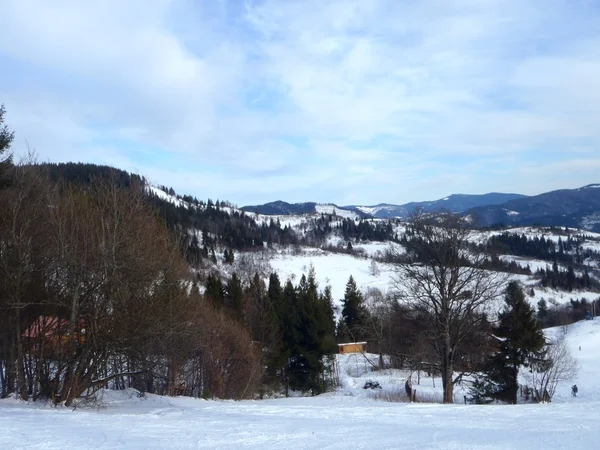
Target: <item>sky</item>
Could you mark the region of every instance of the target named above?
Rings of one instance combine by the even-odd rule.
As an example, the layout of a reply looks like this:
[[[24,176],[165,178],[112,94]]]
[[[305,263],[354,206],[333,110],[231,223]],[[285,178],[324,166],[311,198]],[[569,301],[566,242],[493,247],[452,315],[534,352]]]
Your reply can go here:
[[[573,188],[600,181],[600,4],[592,0],[57,0],[0,0],[0,103],[6,104],[6,123],[16,134],[13,149],[18,157],[33,149],[39,162],[79,161],[106,164],[143,175],[152,183],[173,187],[178,193],[230,201],[241,206],[277,200],[333,202],[339,205],[390,203],[438,199],[453,193],[515,192],[532,195],[555,189]]]

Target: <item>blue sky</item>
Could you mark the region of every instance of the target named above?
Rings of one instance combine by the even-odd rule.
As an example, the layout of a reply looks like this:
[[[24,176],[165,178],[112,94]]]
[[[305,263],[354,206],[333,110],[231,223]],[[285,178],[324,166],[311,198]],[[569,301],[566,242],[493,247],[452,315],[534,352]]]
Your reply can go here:
[[[595,0],[156,0],[0,0],[0,103],[7,105],[6,123],[17,132],[13,150],[20,156],[33,148],[39,161],[83,161],[108,164],[144,175],[152,181],[201,198],[226,199],[241,205],[277,200],[368,204],[437,199],[452,193],[518,192],[531,195],[558,188],[574,188],[600,180],[600,4]]]

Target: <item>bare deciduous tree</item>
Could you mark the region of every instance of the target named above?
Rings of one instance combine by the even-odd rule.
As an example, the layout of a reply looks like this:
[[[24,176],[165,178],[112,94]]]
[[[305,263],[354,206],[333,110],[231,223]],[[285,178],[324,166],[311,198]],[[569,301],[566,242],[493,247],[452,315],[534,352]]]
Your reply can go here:
[[[533,363],[530,372],[530,379],[533,389],[534,399],[538,402],[550,402],[554,395],[559,384],[563,382],[571,381],[576,377],[578,370],[578,363],[576,359],[570,351],[563,337],[559,337],[548,344],[542,357]]]
[[[417,214],[412,218],[409,227],[411,238],[407,241],[407,255],[397,255],[395,268],[394,285],[399,294],[399,301],[424,318],[426,323],[424,333],[437,356],[438,369],[442,378],[444,403],[453,403],[453,387],[457,380],[453,376],[456,358],[465,343],[465,339],[478,324],[482,317],[481,313],[497,298],[506,282],[506,276],[502,273],[485,271],[479,268],[486,258],[485,254],[474,251],[470,243],[475,237],[467,221],[449,212],[435,215]]]

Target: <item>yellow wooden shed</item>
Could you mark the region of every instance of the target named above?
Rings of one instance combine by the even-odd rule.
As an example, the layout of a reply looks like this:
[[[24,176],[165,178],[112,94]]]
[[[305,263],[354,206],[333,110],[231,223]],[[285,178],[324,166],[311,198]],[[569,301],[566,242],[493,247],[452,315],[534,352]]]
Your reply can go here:
[[[367,342],[352,342],[350,343],[342,343],[338,344],[338,353],[342,354],[351,353],[362,353],[366,351]]]

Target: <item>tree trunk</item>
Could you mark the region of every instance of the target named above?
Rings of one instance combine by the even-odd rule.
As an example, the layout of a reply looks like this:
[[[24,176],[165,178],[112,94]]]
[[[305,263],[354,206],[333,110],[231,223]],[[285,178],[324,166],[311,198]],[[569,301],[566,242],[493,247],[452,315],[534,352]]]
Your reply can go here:
[[[441,372],[443,391],[443,403],[454,403],[453,390],[453,369],[452,352],[450,342],[450,336],[447,334],[445,338],[445,344],[443,348],[442,362],[441,366]]]
[[[17,393],[19,397],[23,400],[28,400],[26,381],[24,367],[25,362],[24,357],[24,353],[21,329],[20,315],[17,309],[16,312],[16,320],[15,324],[17,345],[17,363],[16,361],[17,369]]]
[[[507,388],[507,399],[508,403],[513,404],[517,404],[518,390],[518,367],[511,367],[510,376],[509,386]]]
[[[453,394],[453,390],[452,369],[450,365],[442,368],[443,397],[443,403],[453,403],[454,401]]]

